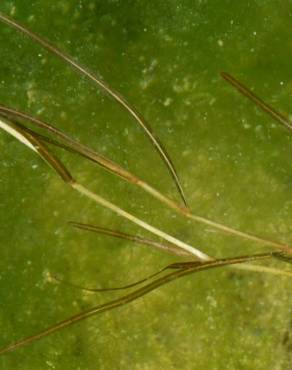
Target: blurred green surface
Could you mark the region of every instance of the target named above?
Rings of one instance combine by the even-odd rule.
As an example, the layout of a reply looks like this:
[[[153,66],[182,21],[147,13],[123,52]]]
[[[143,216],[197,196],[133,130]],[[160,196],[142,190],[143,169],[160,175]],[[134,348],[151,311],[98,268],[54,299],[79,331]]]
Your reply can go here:
[[[74,0],[51,2],[44,0],[26,2],[19,0],[1,0],[0,9],[52,41],[111,84],[142,112],[164,144],[176,165],[192,209],[198,214],[239,229],[292,244],[291,214],[292,210],[292,139],[286,131],[258,110],[219,77],[221,69],[234,74],[280,111],[291,113],[292,78],[291,1],[169,0],[129,1],[110,0],[90,1]],[[264,274],[241,272],[223,269],[191,276],[173,283],[125,307],[90,319],[1,358],[0,370],[68,369],[73,370],[117,369],[126,370],[180,369],[185,370],[288,370],[292,369],[292,334],[291,279]],[[66,223],[70,220],[87,222],[149,236],[143,231],[80,196],[61,182],[52,170],[29,150],[1,131],[0,145],[0,347],[35,332],[84,309],[111,299],[115,294],[91,295],[70,288],[50,283],[46,277],[48,272],[60,274],[64,279],[89,286],[106,286],[123,284],[144,276],[177,259],[154,250],[72,229]],[[173,198],[179,199],[168,173],[140,128],[118,105],[65,65],[23,36],[0,24],[0,102],[24,110],[52,122],[73,136],[129,169]],[[215,256],[224,257],[263,251],[260,246],[227,236],[198,224],[188,222],[135,188],[79,158],[59,151],[60,156],[82,183],[145,220]],[[276,268],[290,268],[281,263],[268,262]]]

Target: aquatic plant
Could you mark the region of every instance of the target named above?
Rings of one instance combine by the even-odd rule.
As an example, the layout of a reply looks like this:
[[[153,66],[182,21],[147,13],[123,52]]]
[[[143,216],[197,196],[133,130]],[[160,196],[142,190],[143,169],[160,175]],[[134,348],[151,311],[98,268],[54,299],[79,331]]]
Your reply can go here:
[[[232,265],[247,270],[254,270],[288,276],[292,273],[263,266],[248,265],[247,262],[265,259],[276,258],[290,262],[291,247],[286,244],[234,228],[194,213],[187,206],[187,201],[172,161],[167,153],[142,116],[118,93],[102,80],[97,77],[70,57],[39,36],[33,33],[26,28],[5,15],[0,13],[0,20],[22,32],[64,60],[107,92],[127,110],[143,128],[160,154],[172,175],[184,204],[183,206],[174,201],[158,190],[124,168],[94,151],[86,145],[79,142],[60,130],[56,126],[46,122],[27,113],[2,105],[0,109],[1,116],[0,127],[36,153],[50,165],[66,184],[83,195],[159,237],[167,242],[165,244],[159,241],[142,238],[138,236],[126,234],[120,231],[102,228],[98,226],[73,222],[72,225],[79,228],[106,234],[156,247],[175,254],[192,257],[193,261],[172,263],[158,273],[167,273],[162,277],[156,277],[157,273],[124,287],[86,288],[77,286],[82,289],[101,291],[131,288],[141,283],[146,283],[143,287],[121,297],[82,312],[56,324],[38,334],[26,338],[4,348],[0,353],[11,351],[57,331],[76,322],[100,313],[128,303],[171,281],[189,274],[221,266]],[[54,146],[60,147],[65,150],[82,156],[98,164],[130,183],[138,186],[187,219],[194,221],[236,237],[257,243],[261,247],[270,247],[269,252],[258,254],[250,254],[238,257],[222,258],[211,256],[206,253],[207,246],[202,250],[182,241],[157,227],[128,212],[94,192],[90,190],[79,182],[67,167],[52,150]],[[222,76],[266,112],[270,114],[287,128],[291,129],[291,125],[287,119],[265,103],[235,78],[224,72]],[[148,282],[149,278],[154,278],[153,282]],[[64,282],[70,285],[78,284]],[[38,129],[44,130],[40,133]]]

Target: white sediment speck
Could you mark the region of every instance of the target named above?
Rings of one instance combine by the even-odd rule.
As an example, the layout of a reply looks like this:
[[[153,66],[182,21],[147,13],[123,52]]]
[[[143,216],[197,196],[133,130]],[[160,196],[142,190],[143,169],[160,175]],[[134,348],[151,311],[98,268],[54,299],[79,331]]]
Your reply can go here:
[[[60,113],[60,118],[65,119],[67,119],[67,112],[63,111]]]
[[[214,97],[210,99],[212,100],[209,101],[209,105],[211,106],[216,102],[216,98]]]
[[[168,97],[164,100],[163,104],[164,106],[168,106],[172,103],[173,99],[169,97]]]
[[[55,365],[50,361],[47,360],[46,363],[49,367],[55,369]]]
[[[34,15],[30,15],[28,18],[28,22],[30,22],[34,21],[35,17]]]
[[[210,306],[214,308],[215,308],[217,307],[217,303],[216,299],[212,296],[211,295],[207,295],[206,299]]]
[[[140,85],[141,89],[144,90],[148,88],[151,84],[153,80],[154,79],[150,77],[146,77],[148,78],[143,78],[145,79],[141,80]]]
[[[10,11],[10,15],[13,16],[16,14],[16,7],[14,6],[13,5]]]

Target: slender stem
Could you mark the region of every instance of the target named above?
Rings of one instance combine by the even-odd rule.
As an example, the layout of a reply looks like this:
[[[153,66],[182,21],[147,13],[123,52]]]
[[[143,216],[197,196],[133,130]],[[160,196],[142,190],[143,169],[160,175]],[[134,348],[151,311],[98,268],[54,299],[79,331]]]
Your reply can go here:
[[[192,214],[191,212],[178,206],[170,200],[168,200],[171,207],[188,218],[220,230],[228,234],[237,236],[249,240],[276,248],[292,254],[292,249],[287,245],[269,240],[244,232],[235,229],[216,222],[203,217]],[[101,204],[101,200],[103,199],[105,208],[106,207],[110,206],[113,211],[115,206],[118,211],[119,208],[120,215],[122,215],[137,224],[149,231],[153,227],[133,216],[128,217],[129,214],[113,204],[105,200],[101,197],[93,193],[76,182],[72,182],[71,185],[90,198]],[[167,239],[164,237],[168,234],[159,231],[155,227],[151,232],[156,230],[155,234],[171,242],[183,249],[204,260],[207,260],[208,256],[204,253],[171,236]],[[20,137],[24,137],[19,132],[26,132],[20,124],[17,135],[15,135],[16,129],[11,133],[11,125],[9,125],[2,120],[1,128],[2,128],[9,133],[14,136],[24,144],[28,144]],[[33,137],[37,136],[31,131],[27,134]],[[46,152],[46,161],[50,156],[46,150]],[[42,144],[38,139],[36,143]],[[153,192],[160,193],[154,189],[153,189]],[[31,145],[28,146],[32,149]],[[33,150],[36,151],[34,146]],[[166,200],[167,198],[162,195]],[[16,127],[15,123],[13,127]]]
[[[270,267],[258,265],[256,265],[244,264],[246,263],[234,266],[229,266],[231,267],[242,270],[246,271],[250,271],[263,273],[267,273],[280,276],[292,277],[292,271],[290,271],[282,270]]]
[[[205,261],[211,259],[208,255],[193,247],[170,235],[158,229],[142,220],[127,212],[95,193],[94,193],[79,183],[76,182],[71,184],[71,187],[92,200],[108,209],[112,210],[115,213],[138,225],[148,231],[181,248],[182,249],[191,253],[200,259]]]
[[[66,62],[74,68],[80,73],[84,75],[94,82],[103,89],[124,107],[136,120],[144,129],[157,149],[167,165],[176,183],[178,189],[185,203],[185,198],[175,170],[170,159],[162,147],[157,138],[156,139],[145,121],[135,109],[129,105],[127,101],[103,81],[92,74],[92,73],[75,61],[68,55],[54,46],[44,39],[4,14],[0,12],[0,20],[10,26],[23,33]],[[172,208],[183,214],[189,218],[201,223],[211,226],[227,233],[241,237],[252,241],[266,244],[282,250],[292,252],[291,248],[284,244],[272,241],[247,233],[235,229],[221,224],[200,216],[194,215],[186,209],[182,208],[159,192],[141,180],[137,179],[137,184],[157,198]],[[238,89],[242,93],[252,100],[262,109],[271,115],[285,126],[291,130],[292,126],[284,116],[278,113],[265,103],[241,83],[229,74],[222,72],[222,77]]]
[[[34,147],[26,137],[19,133],[19,131],[15,129],[15,128],[8,124],[0,117],[0,128],[7,132],[9,134],[14,137],[23,144],[28,147],[35,152],[37,152],[36,148]]]
[[[292,253],[292,249],[288,245],[278,242],[277,242],[267,239],[235,229],[216,222],[203,217],[198,216],[187,212],[186,217],[187,217],[193,220],[207,225],[220,230],[229,234],[233,235],[255,242],[267,245],[287,252]]]
[[[9,124],[0,118],[0,122],[2,122],[1,128],[3,127],[5,130],[31,149],[37,152],[41,158],[47,162],[61,177],[65,182],[80,193],[95,201],[97,203],[145,229],[158,236],[176,245],[180,248],[187,251],[202,260],[210,260],[211,257],[197,249],[166,233],[145,222],[129,213],[107,200],[97,194],[94,193],[76,181],[67,169],[47,148],[47,147],[40,142],[35,135],[32,135],[11,122]]]

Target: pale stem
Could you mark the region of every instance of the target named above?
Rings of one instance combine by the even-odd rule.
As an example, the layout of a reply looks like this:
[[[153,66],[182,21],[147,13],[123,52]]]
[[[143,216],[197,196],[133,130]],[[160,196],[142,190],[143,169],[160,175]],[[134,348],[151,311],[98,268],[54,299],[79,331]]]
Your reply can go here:
[[[170,235],[158,229],[138,218],[127,212],[100,196],[92,192],[79,183],[73,181],[71,182],[67,182],[69,185],[80,193],[84,195],[110,210],[145,229],[158,236],[176,245],[180,248],[190,253],[200,259],[205,261],[212,260],[208,255],[193,247]],[[22,135],[20,130],[17,130],[0,118],[1,125],[0,127],[13,136],[22,143],[28,147],[32,150],[38,153],[40,157],[50,164],[42,154],[37,150],[37,146],[30,142],[26,136]]]
[[[184,250],[189,252],[197,257],[202,260],[206,261],[211,260],[211,257],[197,249],[170,235],[155,227],[147,223],[142,220],[127,212],[93,192],[86,188],[82,185],[76,182],[71,184],[72,188],[76,190],[87,197],[93,200],[97,203],[132,222],[138,225],[148,231],[179,247]]]

